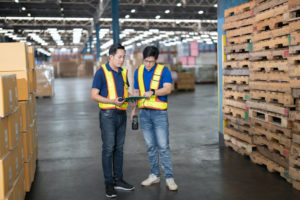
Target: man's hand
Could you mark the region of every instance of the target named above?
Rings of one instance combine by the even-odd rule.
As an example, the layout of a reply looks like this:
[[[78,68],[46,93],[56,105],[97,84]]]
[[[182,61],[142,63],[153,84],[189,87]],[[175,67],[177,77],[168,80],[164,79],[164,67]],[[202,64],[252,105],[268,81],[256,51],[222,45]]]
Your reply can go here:
[[[145,92],[144,95],[146,97],[150,98],[153,94],[153,92],[151,91],[147,91],[149,92]]]
[[[113,100],[113,104],[119,107],[122,106],[125,101],[126,100],[119,101],[119,98],[117,98]]]

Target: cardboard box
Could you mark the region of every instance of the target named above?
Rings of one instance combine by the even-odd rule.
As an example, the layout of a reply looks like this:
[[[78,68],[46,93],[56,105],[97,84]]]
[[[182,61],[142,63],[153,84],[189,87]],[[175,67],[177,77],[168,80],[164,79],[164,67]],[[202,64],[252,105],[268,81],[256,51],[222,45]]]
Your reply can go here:
[[[30,89],[29,76],[29,72],[27,71],[10,71],[8,72],[0,72],[0,75],[16,74],[17,82],[17,83],[18,101],[27,100],[28,100],[29,96]]]
[[[19,131],[19,127],[16,120],[16,116],[14,112],[13,114],[9,115],[8,118],[8,146],[9,150],[13,150],[17,143],[17,135]]]
[[[21,142],[20,141],[14,151],[14,162],[15,168],[14,166],[15,171],[14,173],[15,181],[19,175],[20,175],[21,171],[24,167],[24,158],[23,143]]]
[[[0,158],[4,157],[8,152],[8,118],[6,117],[4,118],[0,118]]]
[[[21,131],[24,132],[28,132],[29,127],[30,123],[29,121],[31,120],[30,115],[30,108],[29,101],[20,101],[18,102],[21,114],[22,120],[22,127]]]
[[[22,140],[23,144],[24,156],[24,162],[26,163],[30,162],[30,149],[29,145],[30,147],[29,140],[29,132],[23,132],[25,133],[21,133],[23,134],[23,138]]]
[[[10,113],[14,110],[17,105],[17,100],[18,96],[17,89],[17,85],[16,76],[13,74],[0,75],[0,117],[4,117],[6,115]]]
[[[0,61],[1,59],[0,66],[0,71],[6,72],[9,71],[26,71],[29,67],[28,57],[26,44],[24,43],[19,43],[12,42],[8,43],[0,43]]]
[[[15,182],[15,183],[13,191],[13,195],[15,200],[24,200],[25,196],[25,171],[26,170],[22,169],[19,176]]]
[[[31,158],[29,163],[24,163],[25,179],[25,191],[28,192],[30,191],[31,187],[31,171],[32,171],[31,167],[32,169]]]
[[[26,49],[28,49],[28,57],[29,69],[32,70],[35,68],[35,62],[34,51],[34,47],[30,46]]]
[[[5,196],[4,200],[15,200],[14,195],[13,189],[11,189],[8,193],[6,197]]]
[[[13,172],[13,167],[12,157],[13,153],[9,152],[6,156],[1,159],[0,160],[0,199],[6,199],[4,198],[8,195],[9,191],[13,186],[14,181]]]

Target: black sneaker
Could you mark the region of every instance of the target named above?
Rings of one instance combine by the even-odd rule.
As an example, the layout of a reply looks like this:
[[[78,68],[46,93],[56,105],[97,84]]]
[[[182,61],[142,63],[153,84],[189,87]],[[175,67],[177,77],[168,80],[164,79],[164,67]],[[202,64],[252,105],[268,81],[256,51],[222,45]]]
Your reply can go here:
[[[114,188],[114,184],[113,183],[109,183],[107,184],[106,185],[106,197],[112,198],[117,197],[117,194]]]
[[[122,179],[118,180],[116,180],[115,183],[114,187],[115,189],[124,190],[130,191],[135,189],[135,187],[129,184]]]

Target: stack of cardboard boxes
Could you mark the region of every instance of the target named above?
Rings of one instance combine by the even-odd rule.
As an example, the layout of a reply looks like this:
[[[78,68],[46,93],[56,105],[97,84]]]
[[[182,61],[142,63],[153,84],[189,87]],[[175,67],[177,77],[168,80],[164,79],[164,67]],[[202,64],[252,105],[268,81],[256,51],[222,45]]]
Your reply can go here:
[[[23,43],[0,43],[0,74],[1,78],[0,93],[1,99],[0,103],[1,107],[0,112],[1,119],[0,126],[0,143],[5,145],[0,145],[0,175],[0,200],[9,199],[23,199],[25,195],[25,191],[30,191],[31,184],[33,181],[36,165],[38,147],[37,142],[36,109],[35,98],[36,82],[36,78],[34,66],[34,51],[32,47],[28,47]]]
[[[54,95],[54,69],[52,65],[39,65],[36,69],[37,85],[36,96],[45,97],[45,96],[50,97]]]

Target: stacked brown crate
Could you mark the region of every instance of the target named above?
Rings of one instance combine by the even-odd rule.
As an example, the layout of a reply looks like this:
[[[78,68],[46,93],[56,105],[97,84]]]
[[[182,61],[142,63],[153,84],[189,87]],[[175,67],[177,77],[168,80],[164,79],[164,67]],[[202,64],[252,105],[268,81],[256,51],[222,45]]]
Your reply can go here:
[[[251,124],[253,136],[253,141],[257,147],[257,152],[253,152],[250,157],[253,162],[258,164],[262,164],[266,166],[270,172],[276,172],[280,173],[282,177],[287,178],[289,155],[291,144],[291,123],[288,117],[290,108],[293,104],[288,73],[288,60],[287,62],[289,44],[288,35],[288,24],[284,19],[284,15],[288,8],[287,0],[255,0],[255,16],[253,40],[253,51],[250,55],[251,64],[250,67],[250,95],[251,99],[248,103],[250,110]]]
[[[292,180],[291,180],[294,187],[300,190],[300,0],[289,0],[289,9],[287,13],[287,18],[289,22],[290,40],[289,55],[288,59],[289,65],[289,73],[291,84],[292,94],[295,100],[296,111],[290,112],[290,118],[293,122],[293,130],[292,128],[293,135],[293,139],[289,161],[289,174]]]
[[[17,103],[20,108],[16,113],[16,118],[21,118],[21,123],[22,125],[20,129],[22,133],[22,148],[24,152],[24,169],[25,179],[20,180],[21,182],[25,180],[26,186],[26,191],[30,191],[31,184],[33,181],[35,170],[35,165],[37,157],[37,142],[36,119],[36,114],[35,93],[36,83],[35,78],[36,78],[34,66],[34,51],[31,47],[27,48],[27,46],[23,43],[0,43],[0,75],[15,74],[17,79]]]
[[[224,134],[225,145],[233,148],[234,150],[243,155],[250,155],[252,152],[254,147],[250,130],[249,111],[246,103],[249,99],[249,68],[250,64],[249,57],[249,52],[252,50],[251,43],[253,29],[254,13],[253,15],[254,2],[250,0],[250,2],[225,10],[225,23],[222,29],[226,30],[226,38],[227,40],[224,49],[226,56],[226,60],[223,64],[223,78],[224,82],[223,99],[223,110],[225,125],[223,132]]]
[[[0,75],[0,200],[13,199],[24,199],[25,194],[24,187],[25,185],[24,180],[24,154],[22,142],[20,109],[19,111],[17,96],[17,82],[16,75],[13,74],[9,75]],[[0,69],[3,70],[3,65],[0,64]]]

